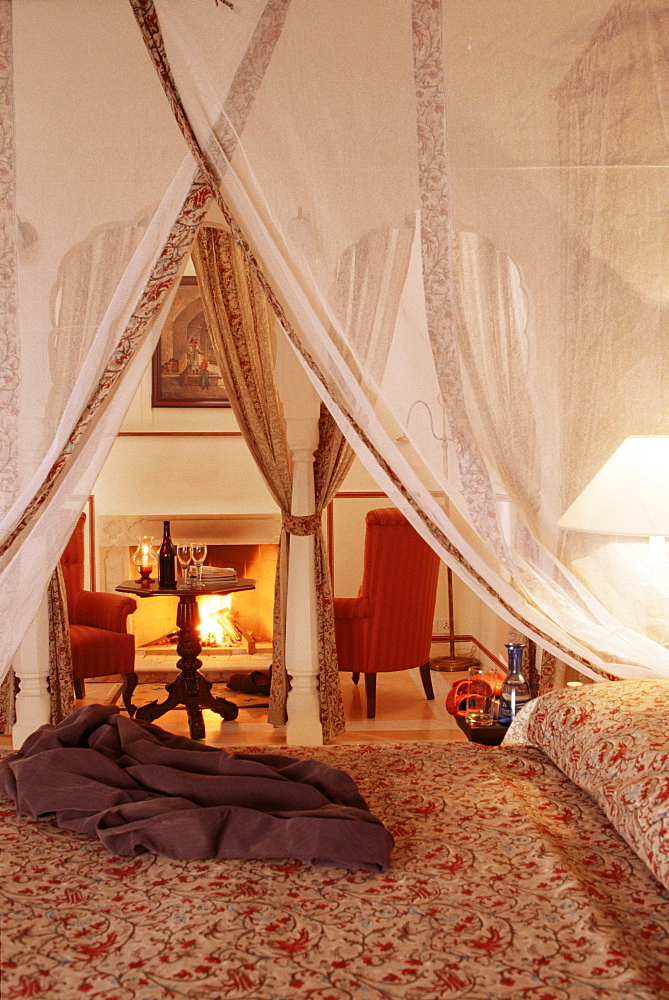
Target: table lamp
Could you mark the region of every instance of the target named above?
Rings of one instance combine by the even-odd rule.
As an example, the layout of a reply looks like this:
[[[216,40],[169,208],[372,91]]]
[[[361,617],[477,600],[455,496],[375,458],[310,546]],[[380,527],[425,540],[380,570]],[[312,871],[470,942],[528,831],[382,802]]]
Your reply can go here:
[[[663,565],[665,536],[669,534],[669,436],[633,436],[626,438],[559,520],[558,526],[572,530],[602,534],[649,538],[649,561],[654,565]]]

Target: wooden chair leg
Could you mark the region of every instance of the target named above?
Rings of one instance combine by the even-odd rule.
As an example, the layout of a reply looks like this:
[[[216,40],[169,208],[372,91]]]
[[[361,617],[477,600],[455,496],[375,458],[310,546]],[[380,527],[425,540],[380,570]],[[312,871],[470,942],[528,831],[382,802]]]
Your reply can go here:
[[[419,667],[420,675],[427,701],[428,700],[434,700],[435,697],[433,689],[432,680],[429,661]]]
[[[358,672],[352,672],[352,677],[353,683],[357,685],[359,681],[360,677],[360,673]]]
[[[74,686],[75,698],[81,700],[85,698],[85,683],[83,678],[76,679],[76,677],[73,681]]]
[[[132,703],[132,695],[138,683],[138,675],[135,671],[123,675],[123,682],[122,697],[124,705],[131,718],[135,715],[136,708]]]
[[[365,683],[367,707],[367,719],[374,719],[376,710],[376,673],[364,673]]]

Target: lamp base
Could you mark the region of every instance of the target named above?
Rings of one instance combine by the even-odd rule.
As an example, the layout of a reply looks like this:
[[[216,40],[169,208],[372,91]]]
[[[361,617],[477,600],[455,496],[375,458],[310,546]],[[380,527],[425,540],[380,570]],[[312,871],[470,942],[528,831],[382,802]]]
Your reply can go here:
[[[461,672],[466,671],[472,666],[481,662],[472,657],[462,656],[442,656],[430,659],[430,669],[439,672]]]

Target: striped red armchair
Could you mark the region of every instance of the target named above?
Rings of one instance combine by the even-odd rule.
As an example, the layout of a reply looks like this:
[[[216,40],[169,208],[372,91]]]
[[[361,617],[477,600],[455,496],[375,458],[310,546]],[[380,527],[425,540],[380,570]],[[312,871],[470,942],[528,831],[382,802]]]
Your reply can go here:
[[[121,674],[123,678],[123,702],[130,715],[135,714],[131,695],[137,683],[135,668],[135,636],[127,632],[127,618],[137,607],[135,599],[124,595],[86,591],[84,587],[84,529],[86,516],[83,512],[60,560],[66,589],[75,694],[79,699],[85,696],[84,678]]]
[[[334,598],[336,643],[339,671],[351,671],[356,684],[361,672],[365,676],[367,718],[374,718],[376,710],[376,674],[382,672],[418,668],[427,700],[434,699],[429,660],[440,559],[415,530],[401,512],[394,508],[371,510],[367,515],[362,581],[357,598]]]

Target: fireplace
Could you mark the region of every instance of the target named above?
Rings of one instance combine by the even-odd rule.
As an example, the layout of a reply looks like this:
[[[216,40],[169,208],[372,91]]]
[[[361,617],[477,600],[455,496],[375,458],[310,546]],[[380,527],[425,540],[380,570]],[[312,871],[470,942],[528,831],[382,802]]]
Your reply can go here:
[[[249,653],[254,653],[256,643],[271,644],[274,600],[274,590],[278,544],[251,544],[235,545],[209,544],[205,565],[234,568],[238,578],[251,578],[257,582],[254,590],[242,591],[223,597],[203,595],[198,601],[202,621],[209,614],[215,619],[203,640],[204,653],[238,647]],[[176,644],[176,635],[174,626],[176,598],[166,597],[162,602],[138,600],[138,608],[133,617],[138,646],[154,647]],[[217,627],[220,620],[223,633],[221,641],[217,641]],[[129,547],[129,558],[135,549]],[[234,632],[238,641],[234,642]]]
[[[233,594],[233,616],[242,631],[266,648],[272,638],[275,575],[281,517],[277,514],[172,516],[167,513],[163,516],[171,522],[171,534],[174,541],[204,541],[208,547],[206,564],[233,567],[238,576],[256,579],[256,589]],[[157,546],[162,536],[162,517],[103,516],[97,519],[97,543],[99,574],[98,589],[112,591],[122,580],[134,578],[137,573],[130,560],[141,535],[152,535]],[[135,633],[137,647],[151,647],[154,642],[174,631],[178,598],[167,596],[159,600],[137,600],[137,611],[128,619],[129,628]],[[212,652],[211,648],[205,647],[202,653]],[[244,643],[239,651],[248,651]]]
[[[250,545],[213,545],[208,549],[207,564],[215,566],[229,566],[235,569],[238,577],[256,579],[256,590],[231,595],[234,618],[244,632],[253,635],[258,641],[271,641],[273,628],[274,592],[278,544]]]

